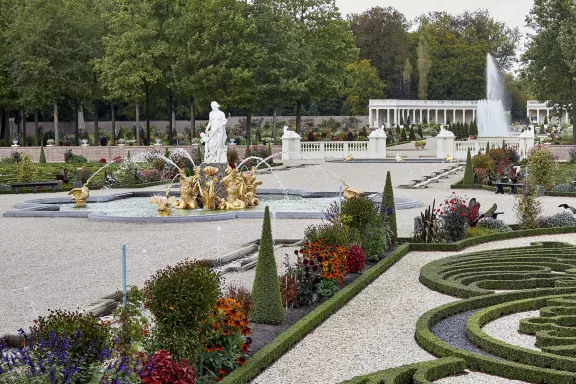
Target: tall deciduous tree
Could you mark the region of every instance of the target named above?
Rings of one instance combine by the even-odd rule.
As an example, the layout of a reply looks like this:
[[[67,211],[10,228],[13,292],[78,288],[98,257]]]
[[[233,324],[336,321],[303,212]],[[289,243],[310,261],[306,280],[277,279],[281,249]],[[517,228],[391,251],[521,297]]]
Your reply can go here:
[[[380,98],[384,97],[385,85],[380,79],[377,72],[377,68],[373,67],[368,60],[359,60],[361,61],[348,64],[346,68],[347,73],[346,80],[346,87],[344,92],[346,96],[346,104],[353,115],[366,115],[368,112],[368,107],[369,99],[374,98]]]
[[[576,21],[576,6],[572,0],[537,0],[527,18],[527,25],[534,30],[535,34],[531,36],[526,50],[522,58],[524,66],[521,74],[523,81],[531,95],[539,100],[546,100],[557,110],[564,109],[570,111],[572,123],[576,120],[576,29],[573,25]],[[576,144],[576,134],[572,135],[572,144]]]
[[[296,33],[296,41],[298,49],[293,59],[295,63],[289,76],[297,80],[297,88],[291,97],[296,103],[296,131],[300,131],[301,125],[302,103],[338,96],[343,92],[347,64],[358,59],[358,50],[355,46],[353,34],[349,30],[347,21],[342,20],[333,0],[315,0],[311,1],[289,0],[283,0],[283,4],[287,12],[291,15]]]
[[[403,95],[405,98],[409,98],[410,94],[410,87],[411,85],[413,68],[408,58],[406,58],[406,59],[402,75],[403,83]]]
[[[417,49],[417,67],[419,79],[418,84],[418,98],[422,100],[427,100],[428,82],[428,75],[432,66],[429,43],[428,43],[426,34],[421,32],[419,39],[419,43]]]
[[[360,49],[360,59],[367,59],[378,69],[380,77],[388,86],[386,93],[386,97],[397,98],[402,97],[402,73],[405,60],[409,55],[408,32],[411,25],[403,14],[391,7],[386,8],[374,7],[360,14],[351,14],[347,16],[352,31],[356,39],[356,44]]]
[[[108,21],[108,34],[103,37],[104,56],[94,61],[95,68],[100,74],[100,81],[105,91],[106,98],[110,100],[138,101],[144,98],[147,123],[146,122],[147,142],[149,144],[150,134],[150,96],[154,87],[163,81],[163,76],[160,59],[167,49],[167,44],[158,38],[158,21],[154,18],[150,0],[109,0],[109,5],[102,9],[104,18]]]
[[[430,46],[431,60],[431,68],[428,77],[428,97],[432,99],[460,99],[469,100],[485,98],[485,83],[486,53],[492,53],[501,68],[505,70],[511,67],[516,58],[515,51],[520,35],[519,30],[510,28],[505,24],[494,20],[487,11],[478,11],[473,13],[466,12],[460,15],[451,15],[445,12],[439,12],[423,15],[420,19],[421,24],[419,33],[425,33]]]
[[[16,4],[15,0],[0,0],[0,140],[4,140],[4,145],[8,145],[8,136],[9,130],[8,123],[8,111],[13,105],[12,89],[10,84],[9,63],[9,46],[7,37],[8,35],[9,22],[13,19],[13,12]]]
[[[56,142],[58,144],[59,133],[58,126],[58,103],[67,97],[79,100],[84,96],[92,81],[92,69],[89,63],[98,47],[97,26],[91,21],[92,2],[85,0],[80,1],[66,0],[30,0],[18,4],[13,21],[10,25],[7,36],[10,46],[10,76],[13,81],[13,87],[18,91],[18,103],[30,109],[38,109],[51,102],[53,104]]]

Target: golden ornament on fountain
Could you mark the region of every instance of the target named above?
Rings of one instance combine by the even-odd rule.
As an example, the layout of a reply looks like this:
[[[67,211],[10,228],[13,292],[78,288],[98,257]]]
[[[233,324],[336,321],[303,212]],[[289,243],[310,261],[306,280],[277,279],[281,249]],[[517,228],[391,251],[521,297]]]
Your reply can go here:
[[[76,204],[74,205],[78,208],[82,208],[86,207],[86,201],[89,197],[89,190],[85,183],[81,188],[75,188],[71,190],[68,194],[68,195],[72,195],[70,199],[75,200]]]
[[[163,217],[170,216],[171,214],[171,206],[174,201],[175,201],[175,197],[173,196],[165,198],[166,197],[158,196],[153,196],[150,201],[150,203],[154,203],[157,205],[158,215]]]
[[[198,192],[198,188],[200,177],[197,171],[193,176],[185,176],[183,172],[181,172],[180,181],[180,198],[175,201],[174,208],[181,209],[194,209],[198,208],[197,202]]]
[[[226,170],[226,175],[223,179],[223,184],[226,189],[227,194],[226,198],[221,200],[218,208],[220,209],[229,210],[242,209],[246,207],[245,203],[240,197],[240,187],[239,183],[243,179],[238,176],[238,171],[228,166]]]
[[[364,193],[363,191],[357,188],[350,188],[348,184],[343,180],[342,179],[340,180],[344,186],[343,193],[345,199],[347,199],[355,197],[361,197],[365,194]]]

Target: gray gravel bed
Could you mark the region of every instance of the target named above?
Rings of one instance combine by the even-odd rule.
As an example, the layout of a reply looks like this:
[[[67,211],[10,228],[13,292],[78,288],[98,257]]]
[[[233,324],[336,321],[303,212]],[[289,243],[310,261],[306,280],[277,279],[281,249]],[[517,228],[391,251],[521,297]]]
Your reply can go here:
[[[485,351],[478,347],[469,340],[466,334],[466,324],[470,316],[471,316],[479,310],[470,310],[443,319],[434,325],[431,330],[433,334],[443,341],[457,348],[489,357],[500,359],[502,358]]]

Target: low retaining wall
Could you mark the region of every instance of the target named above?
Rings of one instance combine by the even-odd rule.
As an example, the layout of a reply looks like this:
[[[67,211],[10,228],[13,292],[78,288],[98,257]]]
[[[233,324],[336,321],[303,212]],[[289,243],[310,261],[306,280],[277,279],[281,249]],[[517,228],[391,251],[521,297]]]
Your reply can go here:
[[[131,156],[141,153],[145,153],[152,150],[158,151],[163,155],[167,147],[170,151],[181,147],[193,155],[199,145],[179,146],[154,146],[127,146],[122,147],[116,146],[57,146],[44,147],[45,154],[47,162],[64,162],[64,153],[70,150],[76,155],[81,155],[85,157],[90,161],[97,161],[103,158],[109,162],[114,158],[120,156],[125,158],[130,150]],[[33,161],[38,162],[40,157],[40,147],[0,147],[0,158],[9,157],[13,151],[30,154]],[[229,145],[228,149],[235,148],[241,160],[245,157],[246,146],[242,145]],[[282,145],[272,145],[272,154],[282,152]]]

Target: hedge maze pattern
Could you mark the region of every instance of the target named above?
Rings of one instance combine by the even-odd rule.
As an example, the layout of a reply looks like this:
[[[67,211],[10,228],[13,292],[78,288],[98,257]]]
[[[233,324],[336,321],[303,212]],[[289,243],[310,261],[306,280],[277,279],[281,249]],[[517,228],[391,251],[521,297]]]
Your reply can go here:
[[[545,242],[526,247],[475,252],[439,259],[424,266],[420,272],[420,282],[431,289],[464,299],[435,308],[426,313],[418,320],[415,337],[420,346],[441,359],[431,362],[424,362],[391,369],[356,378],[347,382],[351,384],[424,383],[460,373],[469,369],[518,380],[539,383],[576,383],[576,247],[563,243]],[[539,317],[523,319],[518,325],[519,332],[535,336],[537,350],[523,348],[489,336],[481,329],[488,323],[506,315],[539,309]],[[472,313],[463,326],[470,342],[497,358],[482,355],[456,347],[439,339],[432,331],[432,327],[443,319],[468,311]]]

